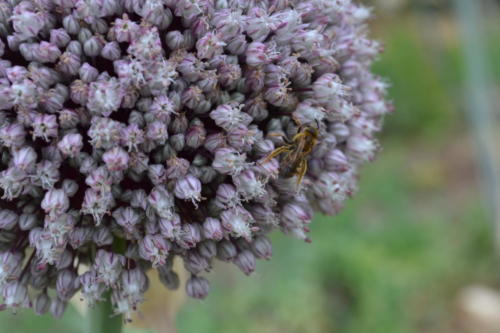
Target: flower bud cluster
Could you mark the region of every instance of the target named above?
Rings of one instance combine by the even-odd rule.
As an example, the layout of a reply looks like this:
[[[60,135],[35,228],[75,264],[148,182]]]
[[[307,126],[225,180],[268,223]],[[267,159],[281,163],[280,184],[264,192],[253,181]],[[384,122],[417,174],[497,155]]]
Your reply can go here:
[[[181,260],[190,275],[185,285],[188,296],[200,299],[207,296],[210,282],[204,277],[217,259],[232,263],[247,275],[255,271],[256,259],[270,259],[273,250],[266,234],[276,229],[306,241],[314,210],[335,216],[355,189],[360,165],[373,159],[379,146],[375,137],[390,106],[385,100],[386,83],[370,72],[371,64],[381,50],[381,46],[367,37],[365,24],[371,12],[349,0],[4,0],[0,4],[0,292],[4,299],[1,308],[32,307],[37,314],[48,312],[61,317],[68,301],[79,291],[90,307],[103,299],[104,292],[111,291],[115,312],[128,319],[141,302],[149,285],[146,272],[154,268],[165,287],[175,289],[181,281],[173,268],[173,259]],[[286,144],[307,126],[315,128],[319,134],[311,152],[304,153],[297,142],[291,144],[308,168],[299,185],[298,175],[280,154],[271,159],[265,157]]]

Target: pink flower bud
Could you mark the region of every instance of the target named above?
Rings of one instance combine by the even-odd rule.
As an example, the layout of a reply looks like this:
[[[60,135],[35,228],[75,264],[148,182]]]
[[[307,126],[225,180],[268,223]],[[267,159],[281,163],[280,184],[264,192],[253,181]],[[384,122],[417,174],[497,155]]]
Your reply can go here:
[[[81,150],[83,146],[83,139],[81,135],[79,134],[67,134],[59,141],[58,145],[57,145],[62,154],[63,154],[70,157],[76,157],[77,155]]]
[[[215,151],[215,156],[213,161],[212,166],[215,170],[223,174],[235,175],[241,172],[245,167],[247,165],[246,160],[246,154],[240,154],[232,148],[220,148]]]
[[[207,33],[204,37],[200,38],[196,44],[197,54],[200,59],[210,59],[217,55],[223,54],[223,48],[226,44],[221,40],[217,34],[213,33]]]
[[[60,28],[61,29],[52,29],[50,32],[50,43],[56,45],[61,48],[64,47],[70,42],[71,38],[68,34],[64,29]]]
[[[162,237],[158,235],[153,236],[151,235],[147,235],[140,241],[139,246],[139,253],[142,258],[151,262],[154,267],[164,265],[171,246],[169,242]]]
[[[247,63],[251,66],[255,67],[265,65],[270,63],[278,58],[278,53],[270,48],[264,44],[259,42],[253,42],[248,45],[245,55]]]
[[[203,299],[207,296],[210,289],[208,280],[202,277],[198,277],[193,275],[188,280],[186,286],[186,291],[189,296],[196,299]]]
[[[195,204],[201,200],[201,182],[195,177],[189,174],[181,179],[177,180],[175,187],[175,196],[181,199],[186,200],[191,200]]]
[[[217,219],[208,217],[204,222],[203,225],[203,234],[205,238],[210,239],[217,241],[219,241],[223,238],[224,234],[220,221]]]
[[[80,67],[79,71],[79,75],[82,81],[89,83],[95,81],[97,78],[99,73],[98,70],[87,63],[85,63]]]
[[[51,215],[56,216],[61,214],[68,210],[69,206],[69,201],[68,197],[64,191],[60,189],[53,189],[48,191],[45,195],[43,200],[41,204],[42,209],[47,213]]]
[[[233,263],[246,275],[250,275],[255,269],[256,264],[256,260],[254,255],[251,251],[247,250],[244,250],[238,254],[233,260]]]
[[[126,151],[119,147],[115,147],[103,154],[103,159],[109,171],[121,171],[127,169],[129,161],[129,156]]]

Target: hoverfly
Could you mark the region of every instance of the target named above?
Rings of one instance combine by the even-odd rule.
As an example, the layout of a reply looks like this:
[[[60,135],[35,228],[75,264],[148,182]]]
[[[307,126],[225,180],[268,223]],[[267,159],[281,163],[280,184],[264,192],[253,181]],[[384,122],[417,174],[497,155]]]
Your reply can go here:
[[[290,141],[284,136],[285,144],[275,149],[265,158],[264,163],[269,162],[270,160],[283,154],[280,165],[280,173],[283,177],[290,178],[297,175],[297,185],[300,184],[307,171],[307,157],[313,150],[318,140],[319,132],[318,128],[311,126],[304,126],[299,123],[298,120],[294,119],[299,126],[298,132],[297,132]]]

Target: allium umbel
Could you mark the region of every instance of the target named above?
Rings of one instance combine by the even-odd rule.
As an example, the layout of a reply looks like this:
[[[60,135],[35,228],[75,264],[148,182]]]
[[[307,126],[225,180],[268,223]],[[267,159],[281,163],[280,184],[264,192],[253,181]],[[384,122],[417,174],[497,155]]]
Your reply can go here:
[[[335,216],[355,190],[359,166],[373,159],[379,146],[374,136],[381,128],[383,116],[392,109],[385,99],[386,83],[370,72],[371,63],[381,51],[381,45],[367,38],[365,23],[371,12],[349,0],[10,0],[0,2],[0,288],[4,300],[1,308],[32,307],[38,315],[49,311],[61,317],[68,301],[78,290],[91,307],[102,299],[109,289],[116,313],[130,318],[149,286],[146,271],[155,269],[166,288],[178,288],[180,279],[171,267],[177,256],[190,274],[185,286],[189,297],[206,298],[210,284],[204,276],[216,260],[231,262],[248,275],[254,271],[256,259],[271,259],[271,243],[265,235],[276,229],[309,242],[307,234],[314,210]],[[301,158],[287,166],[281,153],[269,158],[270,154],[290,143],[305,128],[314,128],[318,135],[309,153],[294,145]],[[308,169],[301,181],[295,169],[300,161]]]

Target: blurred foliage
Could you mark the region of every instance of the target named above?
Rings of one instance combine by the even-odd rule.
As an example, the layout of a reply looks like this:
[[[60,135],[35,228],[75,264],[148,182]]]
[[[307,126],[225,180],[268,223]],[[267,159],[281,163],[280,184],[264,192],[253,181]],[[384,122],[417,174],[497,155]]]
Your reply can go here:
[[[386,117],[386,125],[383,135],[402,138],[434,139],[438,136],[442,136],[442,132],[455,123],[457,115],[452,112],[452,106],[448,93],[439,72],[433,67],[433,63],[430,58],[431,54],[418,33],[419,29],[414,19],[408,17],[392,24],[392,30],[384,26],[384,34],[383,39],[385,47],[385,51],[382,57],[374,66],[375,71],[388,79],[390,84],[389,95],[393,100],[397,112]],[[443,72],[457,72],[455,67]]]
[[[474,170],[464,163],[473,159],[473,151],[459,140],[467,141],[463,118],[459,111],[460,102],[461,66],[460,48],[451,22],[450,34],[429,44],[428,35],[435,27],[424,29],[419,16],[386,17],[375,25],[376,37],[384,41],[386,52],[374,69],[391,83],[390,94],[397,112],[387,117],[383,140],[384,149],[375,163],[368,166],[362,176],[359,192],[340,215],[334,218],[318,217],[312,225],[312,244],[306,244],[281,235],[274,235],[274,258],[268,262],[259,262],[256,273],[250,279],[228,265],[219,265],[211,277],[213,291],[204,302],[189,300],[176,318],[179,332],[254,333],[294,332],[321,333],[329,332],[362,333],[444,332],[453,325],[455,294],[464,286],[472,282],[495,283],[495,263],[492,257],[491,231],[480,203],[474,181]],[[0,331],[77,333],[82,331],[82,317],[71,307],[62,320],[57,321],[47,316],[37,317],[25,312],[13,316],[6,312],[0,314]],[[499,23],[490,25],[490,59],[500,58],[500,27]],[[457,146],[463,153],[457,158],[446,154]],[[500,63],[496,62],[492,75],[500,79]],[[129,327],[126,333],[147,333]]]

